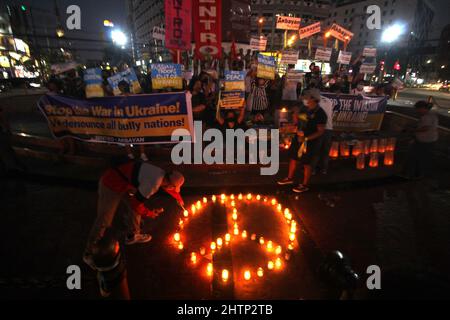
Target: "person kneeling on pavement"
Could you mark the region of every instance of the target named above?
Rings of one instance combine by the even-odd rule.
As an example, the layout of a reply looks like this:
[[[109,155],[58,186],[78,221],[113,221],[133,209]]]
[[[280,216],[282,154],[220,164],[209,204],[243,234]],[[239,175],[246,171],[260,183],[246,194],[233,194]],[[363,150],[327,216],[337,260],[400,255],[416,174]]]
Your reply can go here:
[[[288,152],[290,158],[288,176],[277,183],[280,185],[287,185],[292,184],[298,161],[300,161],[304,169],[303,182],[293,189],[294,192],[299,193],[305,192],[309,190],[309,184],[311,176],[313,160],[319,156],[323,137],[327,120],[327,116],[324,110],[320,107],[319,103],[321,99],[320,92],[318,89],[305,90],[302,97],[306,112],[300,114],[296,117],[297,125],[297,135],[292,140],[290,148]]]
[[[180,194],[180,189],[184,182],[184,177],[179,171],[166,171],[160,168],[145,162],[134,161],[109,169],[101,176],[98,188],[98,195],[97,216],[89,235],[88,240],[83,259],[88,265],[93,266],[92,249],[95,243],[101,239],[106,229],[111,226],[117,210],[122,201],[127,208],[126,217],[128,232],[125,241],[127,245],[149,242],[152,238],[150,234],[142,234],[140,230],[141,217],[146,217],[155,218],[164,211],[161,209],[150,210],[145,206],[144,202],[157,192],[160,188],[176,199],[179,205],[183,207],[184,204]]]

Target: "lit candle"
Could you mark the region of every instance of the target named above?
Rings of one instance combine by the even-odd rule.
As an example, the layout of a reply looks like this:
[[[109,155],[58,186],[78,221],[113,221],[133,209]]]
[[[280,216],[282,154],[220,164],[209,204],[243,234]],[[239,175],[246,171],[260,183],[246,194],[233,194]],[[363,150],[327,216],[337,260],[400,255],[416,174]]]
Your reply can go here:
[[[230,197],[231,200],[234,200],[235,198],[234,194],[233,193]]]
[[[216,200],[216,196],[214,195],[213,194],[211,198],[214,203]]]
[[[178,249],[181,250],[184,248],[183,244],[184,243],[180,242],[178,244]]]
[[[199,201],[197,201],[196,206],[197,209],[201,209],[201,202]]]
[[[185,216],[183,217],[188,217],[189,213],[188,210],[184,210],[183,215]]]
[[[273,247],[273,245],[272,241],[268,241],[267,244],[267,249],[268,251],[272,251]]]
[[[285,260],[289,260],[290,259],[290,255],[291,254],[287,253],[285,255]]]
[[[266,202],[269,200],[266,198],[265,197],[263,201]]]
[[[223,242],[222,238],[218,237],[220,238],[217,238],[217,245],[220,249],[221,246],[222,248]]]
[[[292,220],[292,214],[291,213],[287,213],[286,215],[285,213],[285,217],[288,221]]]
[[[252,199],[252,194],[250,193],[248,194],[247,195],[247,199],[250,200]]]
[[[228,232],[225,236],[225,241],[228,242],[230,241],[231,237],[229,233]]]
[[[273,205],[276,205],[277,203],[276,199],[274,197],[271,201],[272,206]]]
[[[268,268],[269,270],[273,270],[274,266],[274,262],[273,261],[269,261],[268,264]]]
[[[179,222],[179,226],[182,226],[184,223],[182,219],[180,219]]]
[[[291,221],[291,226],[290,231],[291,233],[295,233],[296,231],[296,223],[295,221]]]
[[[197,261],[197,256],[195,252],[192,252],[191,255],[191,261],[194,265]]]
[[[243,197],[242,194],[239,194],[238,197],[239,200],[242,200]]]
[[[262,267],[259,267],[257,271],[258,278],[259,277],[263,277],[264,273],[264,271]]]
[[[262,237],[260,237],[259,242],[262,246],[264,243],[264,238]]]
[[[290,233],[289,237],[290,241],[294,241],[295,239],[295,233]]]
[[[275,262],[275,267],[276,269],[280,269],[282,265],[281,260],[280,258],[277,258]]]
[[[232,215],[232,219],[235,220],[237,220],[237,216],[238,217],[237,213],[233,213]]]
[[[173,239],[177,242],[180,241],[180,237],[181,238],[179,233],[175,233],[173,238],[175,238]]]
[[[196,210],[196,208],[194,204],[191,206],[191,210],[192,214],[195,214]]]
[[[252,241],[256,240],[256,234],[252,234],[251,236],[251,240],[254,240]]]
[[[212,275],[213,271],[213,267],[212,263],[208,263],[207,266],[207,275],[210,276]]]
[[[225,283],[227,281],[229,277],[229,273],[227,269],[223,269],[222,272],[222,279]]]
[[[245,229],[242,233],[242,238],[245,238],[243,239],[247,238],[247,232]]]
[[[250,280],[251,278],[251,272],[249,270],[245,270],[244,273],[244,279],[246,280]]]
[[[203,197],[203,203],[207,203],[207,198],[205,197]]]
[[[221,200],[225,200],[226,196],[225,194],[221,194]]]
[[[236,235],[239,235],[239,229],[236,227],[235,227],[233,232],[235,236]]]
[[[210,247],[213,252],[216,248],[216,243],[215,242],[211,242]]]
[[[203,247],[200,248],[200,253],[202,256],[205,255],[206,251],[207,250]]]
[[[276,251],[275,249],[275,253],[278,255],[281,254],[282,250],[281,246],[277,246]]]
[[[282,211],[282,207],[281,204],[278,204],[277,207],[277,211],[281,212]]]
[[[291,242],[288,246],[289,251],[290,250],[293,250],[294,248],[293,244]]]
[[[260,195],[257,195],[256,198],[258,201],[262,198],[261,197]]]
[[[233,201],[235,200],[231,201],[231,206],[234,207],[235,205],[235,201]]]

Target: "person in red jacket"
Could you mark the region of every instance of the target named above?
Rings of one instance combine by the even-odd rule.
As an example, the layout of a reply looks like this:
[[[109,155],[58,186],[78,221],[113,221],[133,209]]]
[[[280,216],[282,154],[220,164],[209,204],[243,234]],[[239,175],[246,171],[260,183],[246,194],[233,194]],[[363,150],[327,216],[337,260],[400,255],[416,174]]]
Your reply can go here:
[[[145,217],[156,218],[159,214],[163,212],[163,209],[150,210],[145,206],[144,202],[157,192],[160,188],[176,199],[179,205],[183,207],[184,203],[180,193],[180,189],[184,182],[184,178],[182,174],[177,171],[166,171],[147,162],[130,162],[107,170],[100,179],[98,190],[98,195],[97,216],[89,235],[88,240],[83,259],[88,265],[92,266],[92,248],[95,243],[102,238],[105,230],[111,226],[116,212],[121,202],[124,202],[127,208],[126,218],[128,231],[125,243],[129,245],[137,243],[143,243],[148,242],[153,238],[148,234],[141,234],[140,229],[141,217]]]

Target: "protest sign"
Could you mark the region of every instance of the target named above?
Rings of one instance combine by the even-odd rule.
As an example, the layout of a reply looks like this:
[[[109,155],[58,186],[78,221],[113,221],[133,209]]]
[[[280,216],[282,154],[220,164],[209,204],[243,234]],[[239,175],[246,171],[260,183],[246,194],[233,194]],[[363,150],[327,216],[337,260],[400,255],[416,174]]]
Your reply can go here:
[[[218,107],[224,109],[236,109],[244,107],[245,99],[245,95],[244,91],[240,90],[235,90],[231,91],[221,91],[219,97],[218,103]]]
[[[348,30],[339,25],[335,23],[334,23],[329,30],[330,34],[330,35],[339,40],[345,42],[349,42],[352,38],[354,34]]]
[[[127,144],[173,143],[171,139],[172,133],[177,129],[187,129],[192,135],[193,129],[193,122],[191,104],[191,97],[189,93],[168,93],[164,94],[134,95],[123,97],[115,97],[95,98],[87,100],[82,100],[56,95],[45,95],[39,100],[38,105],[41,111],[45,116],[52,134],[57,138],[72,137],[83,141],[108,143]]]
[[[51,69],[52,73],[56,75],[69,71],[73,69],[76,69],[79,64],[75,62],[71,62],[55,64],[51,65]]]
[[[331,94],[333,93],[321,93],[321,95],[329,99],[333,102],[333,129],[337,131],[350,131],[354,132],[371,131],[376,131],[380,129],[386,109],[387,101],[387,97],[367,97],[359,95]]]
[[[266,50],[267,42],[267,38],[263,36],[255,37],[257,36],[252,36],[250,40],[250,46],[251,50],[264,51]]]
[[[350,64],[351,58],[353,53],[340,50],[338,57],[337,62],[338,63],[346,65]]]
[[[165,47],[167,48],[179,50],[191,50],[191,36],[192,14],[192,4],[191,0],[165,0],[164,14],[165,18]]]
[[[332,50],[331,48],[318,47],[316,50],[315,59],[316,60],[320,61],[329,62],[331,58]]]
[[[257,77],[265,79],[274,80],[275,76],[275,58],[271,56],[267,56],[260,54],[258,54],[258,56]]]
[[[321,32],[321,23],[319,22],[317,22],[299,29],[299,36],[300,40],[306,38],[310,37],[320,32]]]
[[[374,73],[376,68],[376,64],[363,63],[360,67],[360,68],[359,72],[361,73],[370,74]]]
[[[362,55],[364,56],[362,57],[376,57],[377,53],[377,48],[368,47],[364,47]]]
[[[286,80],[290,82],[301,82],[304,75],[304,73],[299,70],[288,70],[286,76]]]
[[[101,97],[105,96],[104,95],[103,87],[102,84],[103,84],[102,71],[100,68],[89,68],[91,69],[86,69],[84,72],[83,79],[85,83],[85,90],[86,98]]]
[[[300,26],[301,18],[298,18],[286,16],[277,16],[276,27],[276,29],[291,30],[298,30]]]
[[[152,35],[153,39],[163,41],[165,40],[165,29],[157,26],[154,26],[152,30]]]
[[[244,91],[245,89],[245,85],[244,81],[245,77],[245,71],[225,71],[224,75],[225,77],[225,83],[224,81],[225,87],[225,91],[229,91],[238,90]]]
[[[167,63],[163,63],[159,64],[151,64],[152,89],[163,89],[168,88],[179,89],[181,90],[183,86],[182,81],[182,69],[180,64]]]
[[[107,80],[109,84],[113,90],[114,95],[117,96],[122,94],[119,88],[118,84],[122,81],[126,81],[130,86],[130,92],[134,94],[140,93],[141,91],[141,87],[138,80],[136,75],[133,69],[128,68],[124,71],[116,74],[108,78]]]
[[[294,50],[285,50],[283,51],[282,52],[281,59],[280,63],[285,64],[294,64],[294,65],[298,62],[299,52],[300,51]]]

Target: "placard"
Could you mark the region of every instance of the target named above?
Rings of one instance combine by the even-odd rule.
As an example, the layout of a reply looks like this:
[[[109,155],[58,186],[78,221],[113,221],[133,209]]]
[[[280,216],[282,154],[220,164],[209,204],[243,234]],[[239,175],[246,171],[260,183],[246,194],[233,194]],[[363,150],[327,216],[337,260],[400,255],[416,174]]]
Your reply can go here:
[[[182,65],[178,64],[168,63],[162,63],[160,64],[151,64],[152,89],[163,89],[170,88],[182,90]]]
[[[376,64],[372,64],[364,63],[360,66],[360,68],[359,72],[362,73],[368,74],[372,74],[374,73],[376,68]]]
[[[282,54],[280,63],[285,64],[294,64],[294,65],[298,62],[299,52],[300,51],[294,50],[285,50],[281,52],[283,53]]]
[[[251,50],[264,51],[266,50],[267,42],[267,38],[263,36],[256,37],[252,36],[250,39],[250,44]]]
[[[275,76],[275,58],[271,56],[267,56],[260,54],[258,54],[258,56],[257,77],[265,79],[274,80]]]
[[[327,62],[329,62],[331,58],[332,50],[331,48],[318,47],[316,50],[315,59],[316,60]]]
[[[329,30],[331,36],[341,41],[346,42],[350,41],[353,37],[354,34],[348,30],[341,26],[335,23],[334,23]]]
[[[277,16],[276,27],[276,29],[291,30],[298,30],[300,26],[301,18],[298,18],[286,16]]]
[[[346,65],[349,65],[351,61],[352,54],[353,53],[340,50],[338,57],[337,62],[338,63]]]
[[[321,32],[321,22],[317,22],[299,29],[299,38],[302,39],[310,37],[316,34]]]

